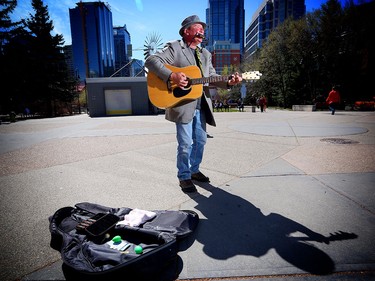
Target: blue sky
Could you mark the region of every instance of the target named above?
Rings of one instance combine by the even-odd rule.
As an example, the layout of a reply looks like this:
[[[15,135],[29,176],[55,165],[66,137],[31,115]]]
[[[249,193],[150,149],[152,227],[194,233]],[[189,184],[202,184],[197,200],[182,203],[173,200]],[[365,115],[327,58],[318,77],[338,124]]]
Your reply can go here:
[[[208,0],[190,0],[190,2],[178,0],[109,0],[103,2],[108,3],[111,8],[114,26],[123,26],[126,24],[128,30],[131,35],[131,40],[133,47],[133,58],[144,59],[143,54],[143,46],[147,37],[154,33],[159,34],[163,43],[180,38],[178,32],[183,19],[193,14],[198,15],[202,21],[205,21],[205,11],[207,7]],[[43,0],[44,4],[48,5],[48,9],[50,17],[54,25],[54,32],[63,35],[66,44],[71,44],[71,36],[69,16],[69,8],[74,8],[79,0]],[[18,5],[12,16],[13,20],[18,20],[22,18],[28,17],[30,13],[34,14],[31,5],[31,0],[18,0]],[[263,0],[245,0],[245,28],[247,28],[253,15]],[[320,8],[321,4],[327,2],[324,0],[304,0],[308,11]],[[96,3],[96,0],[91,1]]]

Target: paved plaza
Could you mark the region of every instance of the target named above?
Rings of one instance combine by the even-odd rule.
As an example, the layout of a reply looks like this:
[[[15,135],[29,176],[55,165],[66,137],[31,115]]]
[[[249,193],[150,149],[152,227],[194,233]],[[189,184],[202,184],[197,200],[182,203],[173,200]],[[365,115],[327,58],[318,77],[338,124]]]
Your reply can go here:
[[[205,280],[253,280],[304,280],[308,281],[327,280],[375,280],[375,112],[339,111],[333,116],[327,111],[310,112],[269,109],[265,112],[251,112],[250,108],[245,108],[245,112],[215,112],[217,127],[208,127],[208,132],[213,138],[208,139],[201,169],[212,181],[208,184],[199,184],[197,193],[188,195],[181,192],[176,175],[176,148],[175,125],[164,119],[164,115],[91,118],[85,114],[73,116],[45,119],[31,119],[0,125],[0,216],[1,260],[0,281],[24,280],[64,280],[60,254],[49,246],[50,238],[48,218],[59,208],[86,201],[113,207],[126,207],[150,210],[169,210],[188,209],[196,211],[201,219],[194,234],[187,240],[185,249],[179,253],[182,265],[178,280]]]

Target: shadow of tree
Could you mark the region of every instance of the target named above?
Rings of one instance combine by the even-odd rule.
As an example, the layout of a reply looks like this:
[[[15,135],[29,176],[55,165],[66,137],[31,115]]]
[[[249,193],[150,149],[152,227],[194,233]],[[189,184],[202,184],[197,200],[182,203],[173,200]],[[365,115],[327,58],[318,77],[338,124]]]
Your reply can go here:
[[[276,213],[265,215],[257,207],[240,197],[206,183],[198,183],[201,187],[211,192],[210,196],[206,197],[198,193],[189,196],[197,203],[196,209],[200,211],[207,219],[201,219],[193,238],[203,244],[203,252],[214,259],[224,260],[237,255],[247,255],[257,257],[264,256],[270,249],[275,249],[279,256],[289,263],[302,270],[317,275],[324,275],[332,273],[336,267],[333,260],[324,252],[308,242],[313,241],[325,243],[335,240],[352,239],[357,238],[357,235],[342,232],[326,237],[312,230],[297,222]]]

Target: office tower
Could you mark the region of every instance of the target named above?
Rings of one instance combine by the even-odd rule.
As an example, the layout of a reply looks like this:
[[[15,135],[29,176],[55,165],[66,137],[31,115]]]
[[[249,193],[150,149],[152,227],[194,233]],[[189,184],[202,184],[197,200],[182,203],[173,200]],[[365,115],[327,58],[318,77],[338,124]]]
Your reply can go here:
[[[131,37],[125,25],[122,27],[114,27],[113,31],[114,35],[115,57],[115,64],[116,76],[125,77],[129,77],[131,72],[130,71],[131,65],[130,67],[131,49]]]
[[[75,71],[73,59],[72,49],[72,45],[66,45],[62,48],[64,55],[65,61],[67,66],[67,70],[70,76],[74,78],[77,78],[78,74],[79,73],[75,73]]]
[[[206,10],[206,17],[207,29],[205,33],[206,37],[205,45],[210,52],[214,52],[214,49],[218,50],[218,48],[227,48],[227,50],[233,50],[239,47],[239,52],[242,56],[244,49],[244,23],[245,21],[244,0],[209,0],[207,9]],[[220,57],[216,57],[216,63],[215,68],[222,69],[225,65],[220,63],[220,61],[224,61],[228,59],[220,59]],[[219,40],[222,43],[214,43]],[[230,44],[235,44],[234,46],[230,46]],[[216,55],[220,55],[218,51]],[[229,55],[227,51],[226,56]],[[223,42],[227,42],[224,45]],[[234,60],[234,58],[229,60]]]
[[[304,16],[306,12],[305,0],[264,0],[252,17],[252,21],[246,31],[245,55],[245,59],[249,59],[256,51],[256,50],[261,48],[263,43],[267,38],[272,30],[275,28],[289,17],[293,17],[293,19],[298,19]]]
[[[131,66],[131,76],[142,77],[146,76],[145,75],[144,65],[144,61],[143,60],[133,59],[133,62]]]
[[[81,79],[88,77],[110,77],[115,71],[114,42],[113,33],[112,14],[109,5],[99,1],[97,2],[78,2],[75,8],[69,10],[71,30],[72,40],[74,65]]]

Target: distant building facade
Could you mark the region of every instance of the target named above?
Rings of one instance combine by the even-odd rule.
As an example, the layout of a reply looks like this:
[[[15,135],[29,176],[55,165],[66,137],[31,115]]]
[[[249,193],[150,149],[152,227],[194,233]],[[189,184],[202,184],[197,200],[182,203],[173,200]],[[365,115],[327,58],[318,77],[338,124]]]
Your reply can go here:
[[[240,63],[241,57],[238,61],[238,53],[230,51],[231,50],[239,49],[240,56],[242,56],[244,49],[245,12],[244,7],[244,0],[208,0],[208,7],[206,10],[206,20],[207,28],[205,34],[204,46],[212,53],[215,55],[215,61],[213,64],[218,72],[225,66],[224,62],[233,61]],[[228,56],[235,55],[232,57],[228,58]]]
[[[229,41],[215,41],[211,51],[212,55],[212,62],[215,67],[215,70],[219,73],[223,73],[223,69],[232,65],[239,65],[241,60],[240,46],[239,42],[238,44],[234,44]]]
[[[144,62],[143,60],[133,59],[132,64],[132,74],[131,76],[137,77],[141,77],[145,76]]]
[[[272,30],[287,19],[289,17],[296,19],[302,18],[306,13],[306,9],[305,0],[264,0],[252,17],[252,21],[246,31],[245,42],[245,59],[249,59],[257,50],[261,48],[263,43],[267,38]]]
[[[123,77],[131,77],[131,68],[130,64],[131,56],[131,37],[125,25],[122,27],[114,27],[113,30],[114,37],[115,55],[115,70],[116,76]]]
[[[73,59],[72,45],[64,45],[62,49],[64,53],[65,61],[67,66],[67,70],[70,76],[76,78],[78,78],[78,72],[75,71],[75,69]]]
[[[69,10],[73,52],[74,65],[81,79],[92,77],[110,77],[115,71],[115,56],[113,30],[112,13],[108,5],[99,1],[97,2],[78,2],[76,7]]]

